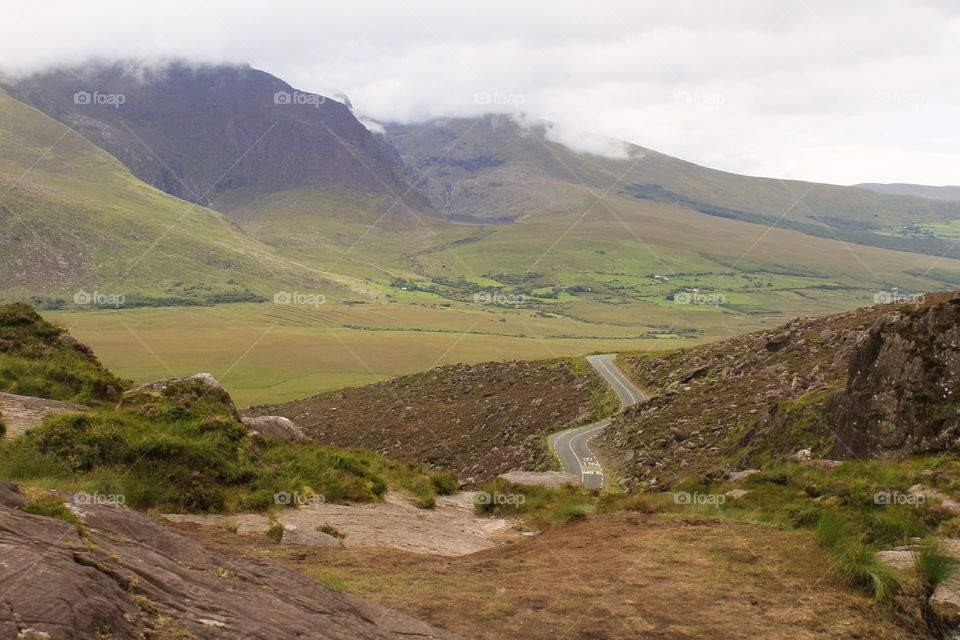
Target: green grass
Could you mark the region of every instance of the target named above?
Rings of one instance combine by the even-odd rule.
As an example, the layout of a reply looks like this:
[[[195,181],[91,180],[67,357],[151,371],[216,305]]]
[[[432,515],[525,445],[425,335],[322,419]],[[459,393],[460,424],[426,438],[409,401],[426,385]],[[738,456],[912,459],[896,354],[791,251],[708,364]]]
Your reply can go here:
[[[0,305],[0,391],[10,393],[85,403],[94,403],[107,400],[116,400],[124,386],[122,381],[101,366],[98,360],[88,348],[74,340],[62,328],[44,320],[31,308],[22,304]]]
[[[21,508],[23,512],[41,516],[55,518],[74,525],[79,530],[81,525],[80,521],[74,513],[67,507],[62,498],[54,494],[42,493],[37,493],[35,491],[33,496],[28,496],[28,500]]]
[[[451,480],[415,465],[398,465],[368,451],[348,451],[306,443],[291,443],[249,436],[247,428],[234,420],[225,404],[226,396],[218,397],[201,384],[186,381],[171,385],[162,392],[144,392],[126,397],[120,408],[104,407],[90,413],[50,417],[45,423],[17,439],[0,443],[0,477],[43,486],[124,496],[127,505],[139,509],[202,512],[266,511],[278,507],[275,495],[280,492],[310,496],[318,495],[331,502],[367,502],[381,500],[389,487],[411,495],[425,505],[450,486]]]
[[[475,502],[475,511],[481,515],[496,515],[501,517],[520,518],[531,527],[541,529],[562,524],[573,519],[577,519],[597,510],[597,495],[590,490],[581,487],[565,486],[561,488],[516,485],[498,478],[484,484],[480,489]]]
[[[940,584],[954,577],[957,573],[958,562],[957,558],[945,553],[938,541],[933,538],[927,538],[916,555],[915,566],[918,572],[925,580],[931,590]]]
[[[285,402],[344,387],[371,383],[390,377],[421,372],[440,365],[462,362],[475,363],[501,359],[541,360],[595,352],[667,348],[678,341],[625,337],[621,328],[537,317],[527,311],[496,311],[470,304],[448,309],[380,302],[363,305],[328,304],[318,309],[295,309],[268,304],[240,304],[201,308],[178,308],[80,312],[48,312],[44,315],[70,329],[76,337],[93,348],[110,370],[139,383],[208,370],[224,384],[239,406]]]

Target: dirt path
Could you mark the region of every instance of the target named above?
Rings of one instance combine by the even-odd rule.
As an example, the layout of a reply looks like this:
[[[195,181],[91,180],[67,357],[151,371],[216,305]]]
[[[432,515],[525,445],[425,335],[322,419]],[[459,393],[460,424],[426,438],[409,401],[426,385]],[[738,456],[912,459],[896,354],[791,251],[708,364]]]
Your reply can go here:
[[[456,557],[408,553],[396,549],[296,547],[265,541],[252,546],[249,538],[203,528],[182,531],[218,548],[260,557],[278,559],[336,589],[358,595],[477,640],[580,640],[689,640],[693,638],[788,640],[864,640],[907,640],[924,636],[924,621],[900,619],[890,603],[879,604],[831,576],[829,559],[817,550],[813,536],[762,526],[697,516],[681,517],[619,513],[587,517],[510,544]]]
[[[476,516],[473,507],[474,492],[462,492],[451,496],[439,497],[435,509],[421,509],[399,496],[389,493],[384,503],[356,505],[317,504],[279,511],[275,519],[287,528],[283,540],[313,546],[330,546],[330,538],[317,534],[322,527],[328,527],[345,535],[341,543],[347,547],[384,547],[417,553],[450,556],[464,555],[490,548],[501,542],[521,537],[508,520]],[[168,514],[163,517],[171,522],[191,523],[228,529],[247,535],[263,535],[273,523],[263,514],[211,515]]]

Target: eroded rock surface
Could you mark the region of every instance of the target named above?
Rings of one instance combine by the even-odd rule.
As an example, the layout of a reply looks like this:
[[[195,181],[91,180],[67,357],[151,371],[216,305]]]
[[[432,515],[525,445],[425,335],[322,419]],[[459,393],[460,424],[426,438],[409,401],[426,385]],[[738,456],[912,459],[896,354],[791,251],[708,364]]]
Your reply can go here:
[[[336,592],[307,577],[272,562],[227,555],[165,529],[139,513],[116,506],[81,504],[71,508],[82,520],[81,526],[19,510],[24,501],[12,484],[0,482],[0,638],[41,637],[57,639],[177,637],[262,639],[267,638],[454,638],[459,637],[418,620],[352,596]]]
[[[39,425],[49,415],[86,412],[91,408],[76,403],[5,393],[0,392],[0,415],[7,427],[7,437],[15,437],[32,428]]]

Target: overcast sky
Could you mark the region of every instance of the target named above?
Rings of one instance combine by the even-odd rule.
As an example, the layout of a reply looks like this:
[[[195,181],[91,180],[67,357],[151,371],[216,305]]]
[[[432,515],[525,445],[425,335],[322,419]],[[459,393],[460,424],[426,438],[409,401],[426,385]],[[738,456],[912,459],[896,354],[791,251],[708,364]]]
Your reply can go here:
[[[927,0],[790,2],[769,0],[581,2],[475,2],[391,0],[380,2],[256,2],[199,0],[160,3],[7,1],[0,29],[0,68],[9,74],[55,64],[78,64],[91,57],[154,59],[171,55],[206,62],[245,62],[283,78],[300,89],[327,94],[347,93],[357,112],[382,120],[416,120],[436,116],[518,111],[555,121],[567,129],[582,129],[622,139],[706,165],[735,172],[851,184],[866,181],[960,185],[960,2]]]

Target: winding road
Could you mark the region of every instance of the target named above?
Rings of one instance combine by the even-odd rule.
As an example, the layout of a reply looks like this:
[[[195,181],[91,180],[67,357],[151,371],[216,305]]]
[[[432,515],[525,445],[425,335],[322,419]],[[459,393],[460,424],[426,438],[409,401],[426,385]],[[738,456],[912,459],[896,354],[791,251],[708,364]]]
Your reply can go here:
[[[605,479],[602,467],[589,448],[589,441],[612,421],[610,417],[597,422],[552,434],[547,441],[558,457],[565,473],[580,476],[583,485],[592,488],[600,488],[604,486]],[[643,400],[645,396],[616,366],[613,361],[617,354],[587,356],[587,360],[610,385],[618,395],[621,405],[620,411]]]

